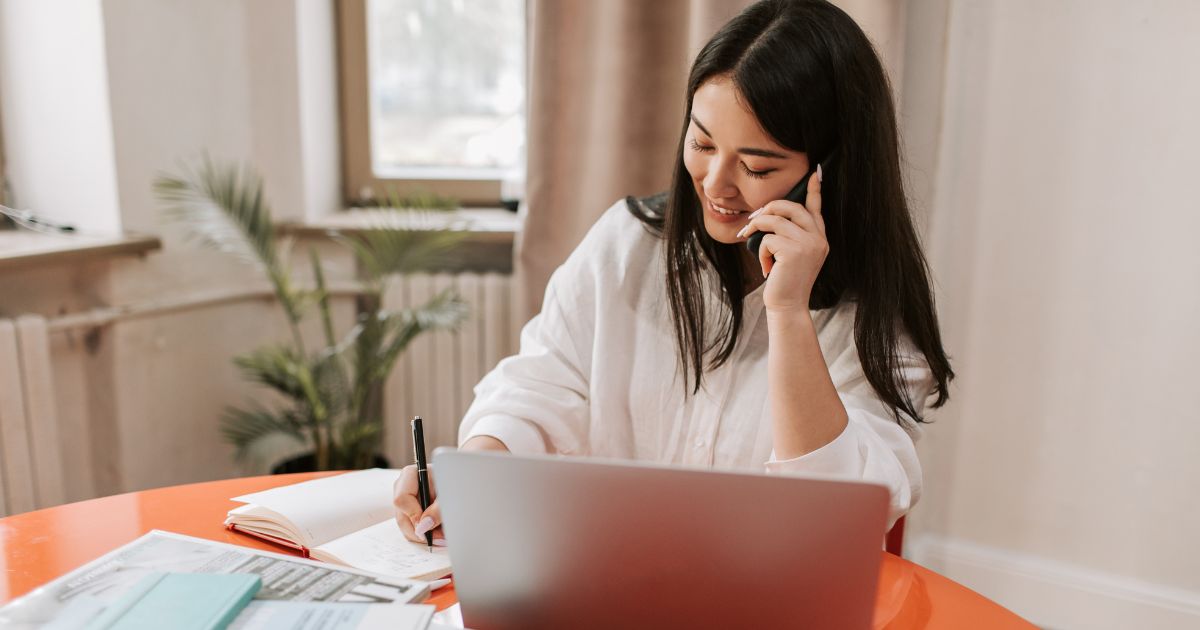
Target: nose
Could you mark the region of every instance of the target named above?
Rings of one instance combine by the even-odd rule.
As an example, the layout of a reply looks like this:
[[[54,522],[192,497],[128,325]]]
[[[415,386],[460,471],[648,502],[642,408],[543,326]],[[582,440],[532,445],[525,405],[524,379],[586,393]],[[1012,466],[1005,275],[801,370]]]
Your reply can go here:
[[[734,198],[738,196],[738,190],[734,182],[730,168],[718,157],[710,161],[708,170],[703,179],[704,192],[712,199],[717,200]]]

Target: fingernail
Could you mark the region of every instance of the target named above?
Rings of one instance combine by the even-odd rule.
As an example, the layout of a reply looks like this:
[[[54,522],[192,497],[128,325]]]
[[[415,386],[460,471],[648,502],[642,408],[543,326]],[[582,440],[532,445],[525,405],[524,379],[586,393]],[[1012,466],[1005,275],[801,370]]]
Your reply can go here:
[[[823,173],[821,164],[818,164],[816,171],[817,178],[818,182],[822,182],[823,180]]]
[[[421,519],[416,525],[414,529],[415,535],[419,537],[423,535],[434,528],[434,522],[432,518],[428,516]]]
[[[751,228],[748,224],[747,226],[745,226],[736,234],[736,238],[742,238],[746,232]]]
[[[447,547],[447,543],[445,538],[433,538],[433,546],[443,547]]]
[[[749,215],[748,220],[751,220],[760,215],[765,209],[766,208],[759,208],[759,209],[755,211]]]

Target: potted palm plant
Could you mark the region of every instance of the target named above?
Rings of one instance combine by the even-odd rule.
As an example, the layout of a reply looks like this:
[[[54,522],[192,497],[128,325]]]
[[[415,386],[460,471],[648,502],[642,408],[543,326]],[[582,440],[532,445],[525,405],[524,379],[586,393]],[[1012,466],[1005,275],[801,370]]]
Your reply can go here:
[[[415,210],[422,229],[382,224],[350,234],[330,233],[333,238],[351,250],[359,268],[358,311],[355,326],[341,336],[335,331],[324,270],[316,250],[310,250],[311,286],[300,286],[293,278],[291,262],[292,239],[279,236],[263,191],[261,178],[250,169],[205,159],[195,167],[185,167],[183,173],[161,175],[153,185],[168,214],[187,225],[189,235],[208,246],[249,263],[265,273],[290,329],[290,341],[265,345],[239,355],[233,361],[246,377],[278,393],[281,404],[254,403],[227,408],[221,420],[222,436],[235,447],[238,461],[261,461],[282,450],[303,453],[275,467],[276,472],[362,468],[378,464],[383,425],[380,398],[381,387],[398,358],[414,338],[427,331],[456,328],[466,315],[466,305],[452,292],[443,292],[424,304],[400,310],[385,310],[382,299],[390,276],[434,268],[464,236],[463,225],[430,219],[432,214],[455,207],[452,201],[431,196],[389,199],[388,207]],[[314,311],[320,319],[321,339],[316,343],[301,334],[301,321]]]

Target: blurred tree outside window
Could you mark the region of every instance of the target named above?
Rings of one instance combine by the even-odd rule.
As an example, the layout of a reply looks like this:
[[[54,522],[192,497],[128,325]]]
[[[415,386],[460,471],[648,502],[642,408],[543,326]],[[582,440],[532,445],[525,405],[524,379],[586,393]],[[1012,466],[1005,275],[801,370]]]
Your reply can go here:
[[[367,94],[343,94],[347,146],[347,165],[348,193],[351,198],[381,197],[381,188],[396,183],[407,193],[421,189],[478,202],[500,202],[500,182],[513,182],[518,191],[524,176],[526,87],[525,38],[525,0],[359,0],[362,12],[343,10],[342,47],[345,90],[363,90]],[[456,188],[454,182],[491,182],[485,193],[479,188]],[[362,26],[362,38],[355,37],[358,26]],[[424,184],[405,188],[404,182]]]

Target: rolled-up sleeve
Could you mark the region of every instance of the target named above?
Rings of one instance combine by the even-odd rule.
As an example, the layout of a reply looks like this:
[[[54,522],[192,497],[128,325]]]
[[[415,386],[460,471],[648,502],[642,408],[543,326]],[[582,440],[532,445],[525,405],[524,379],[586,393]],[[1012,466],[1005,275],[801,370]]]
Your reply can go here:
[[[564,266],[555,273],[548,287],[541,312],[527,323],[521,333],[519,353],[504,359],[476,385],[473,403],[465,415],[459,431],[459,445],[473,437],[483,434],[498,439],[514,454],[577,453],[584,447],[589,419],[588,368],[589,307],[576,296],[563,296],[563,285],[576,270],[571,266]]]
[[[887,486],[891,495],[888,527],[910,510],[919,498],[922,484],[922,472],[915,445],[921,430],[913,423],[906,429],[899,424],[865,379],[852,343],[849,349],[830,365],[831,374],[847,413],[848,424],[840,435],[824,446],[799,457],[777,461],[774,452],[765,464],[767,473],[819,475],[875,482]],[[933,388],[933,378],[926,362],[921,356],[905,353],[900,360],[900,375],[919,414]]]
[[[614,262],[614,248],[629,241],[619,232],[632,220],[623,200],[607,210],[565,262],[550,276],[540,312],[521,329],[519,353],[501,360],[475,387],[475,398],[459,427],[459,445],[478,435],[494,436],[515,454],[588,454],[591,416],[592,361],[600,314],[617,290],[622,275]]]
[[[497,413],[474,419],[470,426],[465,421],[462,426],[465,432],[460,438],[460,445],[472,437],[481,436],[493,437],[503,443],[511,453],[520,455],[535,454],[545,454],[548,450],[545,437],[536,425],[519,417]]]

